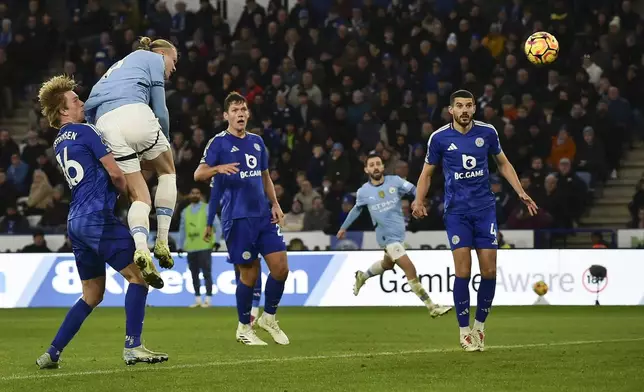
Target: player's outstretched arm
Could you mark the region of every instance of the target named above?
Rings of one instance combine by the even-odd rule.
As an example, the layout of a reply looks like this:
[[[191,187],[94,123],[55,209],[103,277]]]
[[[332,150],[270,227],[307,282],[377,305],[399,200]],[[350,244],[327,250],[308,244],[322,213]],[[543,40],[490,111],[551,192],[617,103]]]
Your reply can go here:
[[[421,218],[427,215],[427,212],[424,203],[424,201],[429,190],[431,183],[431,178],[434,172],[436,166],[431,164],[425,163],[422,171],[419,177],[418,182],[416,186],[416,190],[415,199],[412,203],[412,212],[413,216],[417,218]]]
[[[218,174],[232,175],[238,173],[239,171],[238,167],[239,163],[235,163],[225,164],[212,167],[205,163],[201,163],[197,168],[193,176],[195,181],[201,182],[202,181],[208,181],[212,178]]]
[[[337,238],[340,239],[344,238],[345,234],[348,229],[360,215],[363,208],[363,205],[356,204],[350,211],[345,219],[336,235]]]
[[[277,198],[273,182],[270,176],[269,170],[262,170],[262,179],[264,190],[271,204],[272,216],[272,223],[281,224],[282,220],[283,222],[284,215],[277,199]]]
[[[168,140],[170,140],[169,133],[169,113],[166,105],[165,90],[163,85],[153,84],[151,91],[150,105],[161,126],[161,130]]]
[[[121,194],[126,195],[127,193],[127,182],[124,174],[118,166],[112,153],[109,153],[106,155],[99,159],[108,173],[110,177],[112,182]]]
[[[507,157],[502,151],[494,156],[499,171],[503,177],[507,180],[518,195],[521,200],[528,208],[531,215],[536,215],[538,208],[536,204],[524,190],[520,183],[520,181],[514,168],[507,158]]]

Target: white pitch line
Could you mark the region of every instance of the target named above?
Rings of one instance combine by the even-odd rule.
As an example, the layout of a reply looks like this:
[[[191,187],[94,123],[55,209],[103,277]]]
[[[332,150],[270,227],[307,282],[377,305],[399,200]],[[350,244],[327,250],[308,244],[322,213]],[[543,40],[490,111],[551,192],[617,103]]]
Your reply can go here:
[[[186,369],[229,366],[275,362],[284,362],[307,361],[339,359],[368,358],[372,357],[439,353],[460,352],[462,348],[437,348],[431,349],[373,352],[353,353],[310,356],[300,356],[276,358],[267,358],[245,359],[226,361],[216,361],[201,363],[169,365],[167,366],[162,364],[150,365],[142,363],[135,367],[127,367],[112,369],[58,373],[54,370],[43,371],[43,373],[26,375],[16,375],[0,377],[0,382],[69,377],[79,376],[106,375],[131,372],[142,372],[163,371],[179,369]],[[574,341],[568,341],[548,343],[543,343],[508,345],[499,345],[487,346],[486,349],[501,350],[566,346],[644,341],[644,338]]]

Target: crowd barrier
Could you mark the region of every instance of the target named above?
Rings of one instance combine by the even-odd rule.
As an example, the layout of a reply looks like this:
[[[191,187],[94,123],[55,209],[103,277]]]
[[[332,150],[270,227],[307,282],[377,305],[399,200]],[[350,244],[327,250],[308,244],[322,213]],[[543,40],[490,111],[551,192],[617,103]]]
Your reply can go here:
[[[602,305],[633,305],[644,304],[644,286],[641,282],[644,271],[640,250],[499,250],[498,271],[495,305],[532,305],[538,300],[531,285],[543,279],[551,288],[545,298],[551,305],[593,305],[598,292]],[[398,268],[368,281],[356,298],[352,293],[355,270],[366,270],[374,261],[382,258],[382,252],[372,251],[350,252],[289,252],[290,274],[285,288],[282,306],[419,306],[419,301],[410,290],[403,273]],[[81,296],[81,283],[77,274],[75,262],[71,254],[0,254],[0,308],[29,307],[69,307]],[[437,303],[451,304],[454,275],[451,251],[408,251],[417,268],[421,282]],[[185,257],[175,257],[175,269],[161,271],[166,286],[160,290],[151,290],[147,302],[152,306],[184,307],[194,302],[194,294],[192,281]],[[235,302],[235,278],[232,266],[227,263],[225,253],[212,253],[213,306],[233,306]],[[102,306],[123,306],[127,283],[114,269],[106,268],[106,291]],[[587,273],[591,264],[601,264],[607,268],[608,278],[599,284]],[[480,280],[476,259],[474,255],[473,278],[470,286],[472,305],[476,305],[476,294]],[[264,281],[268,270],[263,265]]]

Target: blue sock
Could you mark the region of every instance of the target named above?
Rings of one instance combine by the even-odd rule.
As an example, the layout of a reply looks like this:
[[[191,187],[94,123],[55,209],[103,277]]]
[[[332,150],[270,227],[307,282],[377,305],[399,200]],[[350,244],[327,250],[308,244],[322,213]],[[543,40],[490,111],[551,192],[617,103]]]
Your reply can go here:
[[[125,348],[131,348],[141,346],[141,337],[145,312],[146,301],[148,292],[148,288],[144,286],[136,284],[129,284],[126,295],[125,300],[126,326]]]
[[[48,350],[46,351],[51,355],[52,360],[57,361],[61,353],[79,330],[84,321],[91,313],[93,309],[81,297],[68,312]]]
[[[235,281],[236,285],[239,285],[240,283],[240,273],[238,269],[236,269],[234,270],[235,274]]]
[[[460,327],[469,327],[469,316],[470,300],[469,285],[470,277],[465,278],[455,277],[455,281],[454,285],[453,294],[455,309],[459,326]]]
[[[285,283],[284,281],[277,281],[269,274],[266,282],[265,289],[265,301],[264,312],[273,315],[276,313],[278,305],[281,300],[283,294]]]
[[[253,296],[252,307],[259,307],[260,302],[261,298],[262,286],[262,277],[261,272],[260,272],[257,278],[253,293]]]
[[[239,322],[246,325],[250,324],[251,310],[253,298],[253,288],[246,285],[242,282],[239,282],[236,289],[236,299]]]
[[[483,323],[486,319],[489,313],[492,306],[492,302],[495,294],[496,283],[496,279],[483,279],[482,277],[479,287],[477,298],[477,308],[475,318],[476,321]]]

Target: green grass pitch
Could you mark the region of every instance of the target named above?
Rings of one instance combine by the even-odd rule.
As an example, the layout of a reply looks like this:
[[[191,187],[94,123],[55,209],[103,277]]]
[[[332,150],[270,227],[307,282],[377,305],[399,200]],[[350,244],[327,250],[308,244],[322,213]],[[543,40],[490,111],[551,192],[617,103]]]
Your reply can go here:
[[[67,309],[28,309],[0,310],[0,391],[63,391],[67,392],[132,391],[423,391],[631,391],[642,390],[644,383],[644,307],[495,307],[486,324],[487,334],[487,352],[467,353],[460,351],[454,313],[433,321],[423,308],[283,308],[279,313],[280,324],[291,340],[291,346],[276,346],[264,331],[258,333],[270,343],[268,347],[248,347],[235,342],[236,314],[233,308],[204,309],[148,308],[144,329],[144,342],[150,349],[169,353],[170,361],[163,364],[126,367],[120,358],[124,337],[124,310],[114,308],[98,308],[90,317],[62,356],[61,370],[38,371],[34,361],[49,345]]]

